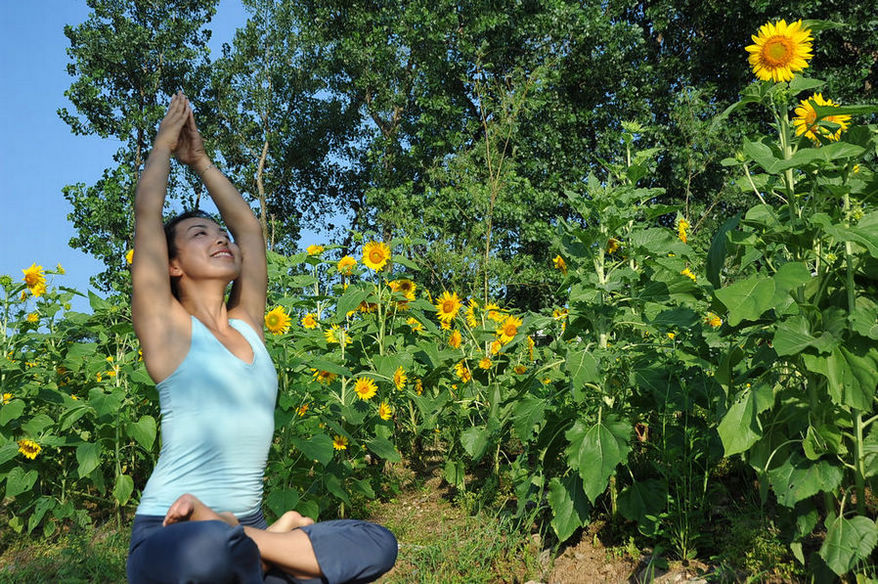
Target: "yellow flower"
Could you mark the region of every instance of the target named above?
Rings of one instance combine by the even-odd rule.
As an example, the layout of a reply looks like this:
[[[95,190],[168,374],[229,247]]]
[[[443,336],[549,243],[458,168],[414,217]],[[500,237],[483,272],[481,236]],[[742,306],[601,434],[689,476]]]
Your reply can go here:
[[[566,319],[569,313],[568,309],[555,309],[553,312],[553,320],[562,320]]]
[[[509,343],[515,336],[518,332],[518,328],[523,322],[519,319],[510,315],[504,320],[496,331],[496,335],[503,344]]]
[[[527,342],[528,356],[531,361],[534,359],[534,351],[535,343],[531,336],[527,336]]]
[[[65,270],[61,264],[60,265],[60,261],[57,265],[56,270],[57,273],[61,275],[63,275],[65,274]]]
[[[351,256],[347,255],[339,260],[337,264],[337,270],[341,273],[345,275],[349,275],[352,273],[353,269],[356,264],[356,259]]]
[[[455,373],[463,383],[467,383],[472,379],[472,375],[469,369],[466,365],[464,361],[462,360],[455,365]]]
[[[545,385],[547,385],[551,383],[552,379],[547,377],[542,379],[542,383]]]
[[[456,349],[459,348],[462,342],[462,337],[460,331],[456,329],[452,331],[452,332],[448,340],[448,342],[451,347]]]
[[[423,384],[421,379],[416,377],[415,382],[415,390],[417,395],[422,395],[423,391]]]
[[[705,320],[708,325],[714,328],[720,327],[723,322],[721,318],[717,315],[712,312],[708,312]]]
[[[758,35],[750,35],[755,44],[744,47],[750,54],[748,60],[757,78],[764,81],[773,80],[777,82],[793,80],[794,73],[808,67],[808,61],[813,57],[811,43],[812,39],[810,29],[804,28],[801,20],[787,24],[784,19],[774,23],[767,23],[760,27]]]
[[[451,330],[451,325],[450,321],[448,321],[442,320],[444,321],[440,321],[440,326],[442,330]]]
[[[105,361],[109,363],[113,363],[114,361],[114,357],[112,356],[107,356],[105,359]]]
[[[407,380],[407,376],[405,371],[402,366],[399,366],[395,372],[393,378],[395,386],[397,390],[402,390],[405,385]]]
[[[333,448],[336,450],[343,450],[347,449],[348,443],[349,443],[348,438],[340,435],[334,435],[333,440]]]
[[[322,253],[326,249],[321,245],[312,244],[307,247],[306,251],[309,256],[318,255]]]
[[[670,340],[674,340],[676,335],[675,334],[674,332],[669,332],[668,331],[667,336]]]
[[[3,393],[2,396],[2,404],[5,405],[9,403],[13,397],[13,393]]]
[[[689,222],[684,218],[681,217],[677,223],[678,237],[683,243],[687,243],[687,231],[690,226]]]
[[[696,275],[691,271],[689,267],[686,267],[685,269],[680,272],[680,274],[689,277],[692,281],[696,281]]]
[[[479,362],[478,366],[482,369],[486,370],[490,368],[492,366],[492,362],[490,358],[486,357],[483,357]]]
[[[392,415],[392,408],[385,402],[381,402],[378,409],[378,413],[379,417],[383,420],[389,420]]]
[[[317,328],[319,326],[317,320],[317,315],[313,313],[307,313],[301,320],[301,324],[304,328],[311,329]]]
[[[515,373],[520,375],[524,374],[527,370],[527,367],[523,365],[516,365],[514,368]]]
[[[356,380],[354,390],[355,392],[361,400],[368,400],[375,396],[377,392],[377,385],[373,379],[366,377],[361,377]]]
[[[485,310],[488,318],[496,322],[501,322],[505,320],[506,316],[501,310],[498,305],[493,303],[489,303],[485,305]]]
[[[19,451],[21,453],[27,458],[33,460],[42,450],[39,444],[31,440],[27,439],[23,439],[18,441]]]
[[[313,376],[312,374],[313,379],[320,383],[324,385],[328,385],[337,378],[337,374],[332,373],[327,371],[315,369],[312,368]]]
[[[606,251],[607,249],[607,253],[612,254],[616,252],[620,247],[620,242],[614,238],[610,238],[608,241]]]
[[[105,375],[110,378],[115,377],[116,377],[117,373],[117,371],[115,370],[107,370],[109,371],[105,371],[104,374]]]
[[[328,344],[340,343],[343,338],[345,344],[351,344],[352,340],[348,335],[346,330],[340,328],[337,324],[333,324],[330,329],[325,330],[324,333],[325,339]]]
[[[27,321],[31,323],[36,323],[39,321],[39,317],[38,313],[34,312],[27,314]]]
[[[815,93],[809,98],[801,101],[799,106],[795,110],[795,116],[793,120],[797,136],[804,135],[819,145],[821,136],[832,141],[839,140],[842,132],[848,128],[851,115],[828,115],[818,119],[816,111],[811,103],[822,106],[840,107],[831,100],[824,99],[821,93]],[[838,128],[834,131],[827,127],[819,124],[820,120],[838,125]]]
[[[103,378],[102,373],[98,372],[96,375],[96,378],[97,382],[101,382]]]
[[[32,266],[22,271],[24,275],[23,280],[34,296],[39,296],[35,290],[41,287],[44,292],[45,290],[45,277],[42,271],[44,268],[33,263]]]
[[[20,292],[19,300],[23,302],[24,301],[27,299],[27,291],[23,290],[22,290],[21,294]]]
[[[392,291],[402,293],[407,299],[411,301],[415,300],[415,293],[417,286],[414,282],[408,279],[391,280],[388,284]]]
[[[556,255],[556,257],[552,260],[555,268],[560,271],[565,275],[567,274],[567,266],[565,261],[560,255]]]
[[[34,297],[39,297],[45,294],[47,288],[45,283],[39,283],[34,287],[29,289]]]
[[[859,173],[860,171],[860,164],[854,164],[854,165],[852,168],[852,173],[855,174]]]
[[[462,303],[456,292],[452,293],[445,291],[439,298],[436,304],[437,316],[440,321],[445,322],[450,322],[458,313],[462,305]]]
[[[126,252],[125,256],[126,262],[130,266],[133,262],[134,253],[134,249],[130,249]]]
[[[309,404],[305,403],[298,407],[296,411],[297,415],[301,417],[304,417],[309,408]]]
[[[376,271],[380,271],[385,265],[390,258],[391,253],[389,247],[383,242],[374,242],[369,242],[364,245],[362,262],[369,268]]]
[[[80,398],[74,394],[71,394],[70,396],[72,400],[78,401]]]
[[[466,321],[468,325],[472,328],[476,328],[479,324],[477,319],[475,315],[475,310],[478,306],[478,303],[474,299],[470,299],[466,312]]]
[[[266,328],[274,335],[286,333],[289,329],[291,324],[291,319],[282,306],[278,306],[266,314],[264,318]]]
[[[415,317],[411,317],[407,319],[406,323],[410,326],[413,331],[421,331],[424,327]]]
[[[496,340],[491,343],[490,348],[490,353],[493,355],[498,354],[502,348],[503,344],[500,340]]]

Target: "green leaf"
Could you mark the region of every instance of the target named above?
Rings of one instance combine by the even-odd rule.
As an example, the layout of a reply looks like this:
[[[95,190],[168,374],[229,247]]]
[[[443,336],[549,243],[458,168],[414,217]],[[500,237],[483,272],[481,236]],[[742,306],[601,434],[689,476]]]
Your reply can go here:
[[[465,467],[462,461],[455,461],[450,459],[446,461],[444,469],[444,477],[447,482],[459,490],[463,490],[465,486]]]
[[[315,460],[326,467],[332,460],[334,451],[332,439],[327,435],[323,433],[313,435],[310,439],[293,438],[292,442],[308,459]]]
[[[476,462],[481,459],[488,445],[488,432],[485,426],[473,426],[463,431],[460,435],[460,442],[463,447],[469,456]]]
[[[752,142],[746,139],[742,147],[744,154],[762,167],[767,172],[771,174],[775,173],[774,167],[783,159],[776,157],[770,147],[761,142]]]
[[[314,369],[321,370],[347,377],[353,377],[353,373],[348,368],[333,362],[320,358],[315,358],[310,360],[309,361],[309,366]]]
[[[820,556],[834,573],[841,576],[849,572],[857,562],[867,560],[878,542],[878,528],[873,520],[862,516],[856,516],[849,519],[839,515],[828,527],[825,539],[819,551]]]
[[[391,462],[399,462],[401,457],[394,444],[386,438],[375,436],[366,443],[369,449],[370,450],[380,457]]]
[[[298,503],[300,498],[297,490],[292,488],[276,488],[271,491],[266,498],[266,502],[270,510],[278,517],[287,511],[295,509]]]
[[[348,505],[352,505],[351,504],[347,491],[345,490],[339,477],[332,473],[328,472],[324,474],[324,483],[327,491]]]
[[[545,411],[549,406],[546,400],[530,396],[525,396],[516,402],[513,412],[513,422],[516,436],[523,442],[527,442],[533,434],[534,426],[541,423],[545,418]]]
[[[843,475],[842,468],[833,464],[828,460],[822,460],[815,462],[809,461],[798,453],[794,453],[778,467],[768,472],[769,480],[779,503],[792,508],[795,504],[808,498],[820,492],[830,492],[840,485]]]
[[[878,341],[878,305],[870,299],[861,297],[856,299],[856,308],[849,314],[849,320],[851,328],[862,336]]]
[[[47,512],[53,509],[56,505],[55,498],[44,496],[38,499],[34,507],[34,510],[28,520],[28,526],[27,530],[29,534],[38,526]]]
[[[717,289],[721,287],[721,281],[720,274],[724,265],[727,252],[728,242],[727,233],[737,228],[741,218],[740,212],[733,217],[726,220],[720,228],[713,238],[706,260],[706,272],[708,281]]]
[[[0,408],[0,426],[5,426],[9,421],[17,419],[21,416],[25,408],[25,403],[19,399],[14,399]]]
[[[113,491],[113,496],[120,506],[124,506],[129,500],[133,492],[134,486],[133,478],[125,474],[121,474],[117,476]]]
[[[865,411],[870,411],[878,380],[878,348],[852,338],[846,345],[836,346],[828,356],[804,354],[803,361],[809,370],[822,375],[828,379],[828,388],[830,396],[836,404],[848,406]]]
[[[821,80],[808,78],[801,75],[796,75],[789,83],[789,87],[793,94],[796,95],[804,91],[816,89],[825,85],[825,82]]]
[[[149,415],[144,415],[135,423],[128,423],[126,429],[128,435],[132,438],[143,448],[148,451],[151,449],[154,443],[157,431],[157,425],[155,419]]]
[[[584,349],[568,349],[565,367],[571,381],[575,396],[581,396],[583,386],[587,383],[593,383],[599,381],[598,365],[597,361],[591,353]]]
[[[6,478],[6,492],[5,496],[11,498],[30,490],[33,486],[38,478],[38,474],[36,470],[31,470],[26,472],[20,467],[14,467],[8,474]]]
[[[79,478],[83,478],[89,475],[95,469],[99,466],[101,450],[99,444],[89,443],[81,443],[76,450],[76,455],[78,466],[78,474]]]
[[[348,312],[356,309],[362,301],[364,301],[369,294],[369,292],[360,288],[351,286],[339,299],[338,298],[336,316],[340,319],[344,319]]]
[[[773,279],[753,276],[744,280],[736,282],[727,287],[715,291],[717,297],[728,310],[728,321],[731,326],[736,326],[744,320],[756,320],[766,311],[773,307],[773,300],[775,289],[775,283]]]
[[[757,441],[762,437],[762,427],[758,418],[759,414],[772,406],[774,399],[773,392],[769,386],[761,384],[752,389],[745,389],[741,391],[717,427],[717,431],[724,446],[725,457],[746,451]]]
[[[566,450],[568,463],[581,475],[586,494],[592,502],[606,489],[609,478],[613,473],[617,465],[626,460],[630,447],[629,441],[631,429],[628,423],[609,417],[587,429],[581,420],[577,420],[573,427],[564,434],[570,444]]]
[[[0,447],[0,465],[1,465],[14,458],[18,453],[18,446],[16,442],[9,442]]]
[[[649,514],[655,516],[667,506],[668,486],[664,480],[656,479],[647,479],[645,480],[637,480],[623,489],[618,498],[618,507],[620,512],[627,520],[643,523]]]
[[[810,329],[808,321],[802,316],[794,316],[781,323],[777,328],[772,343],[773,347],[779,356],[794,355],[811,346],[817,339],[810,334]]]
[[[550,481],[547,498],[553,514],[551,525],[558,538],[559,542],[563,542],[570,538],[577,529],[587,524],[590,505],[585,496],[581,478],[574,473],[561,480],[554,478]]]

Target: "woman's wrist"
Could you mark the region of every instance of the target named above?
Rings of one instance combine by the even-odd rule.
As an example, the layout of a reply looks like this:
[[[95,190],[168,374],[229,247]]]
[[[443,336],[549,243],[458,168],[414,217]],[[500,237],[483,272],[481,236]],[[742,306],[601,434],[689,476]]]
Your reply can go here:
[[[197,162],[192,164],[192,168],[199,176],[203,176],[206,172],[212,168],[216,168],[215,164],[208,158],[207,157]]]

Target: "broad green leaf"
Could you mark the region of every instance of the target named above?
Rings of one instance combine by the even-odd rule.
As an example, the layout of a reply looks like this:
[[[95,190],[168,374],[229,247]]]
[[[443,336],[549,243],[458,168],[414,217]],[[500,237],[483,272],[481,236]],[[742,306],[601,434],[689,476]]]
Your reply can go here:
[[[685,307],[676,307],[676,308],[665,310],[658,314],[652,321],[653,325],[661,327],[670,327],[682,329],[687,329],[697,323],[700,319],[699,315],[694,312],[691,308]]]
[[[368,478],[363,479],[353,479],[349,481],[350,488],[351,492],[362,495],[370,500],[374,499],[376,496]]]
[[[773,300],[775,289],[775,283],[773,279],[753,276],[744,280],[736,282],[727,287],[715,291],[716,296],[726,307],[728,311],[728,321],[731,326],[737,326],[742,320],[756,320],[766,311],[773,307]]]
[[[515,435],[523,442],[527,442],[533,434],[534,427],[545,419],[545,411],[549,406],[546,400],[530,396],[525,396],[516,402],[513,412]]]
[[[157,425],[155,419],[149,415],[144,415],[136,422],[127,424],[127,433],[132,438],[143,448],[148,451],[152,448],[155,440],[157,429]]]
[[[849,519],[839,515],[828,525],[826,536],[819,552],[820,556],[837,575],[841,576],[847,573],[854,567],[856,563],[868,559],[872,551],[878,543],[878,528],[873,520],[863,516],[855,516]]]
[[[271,490],[266,498],[266,502],[269,508],[275,515],[279,517],[284,513],[289,510],[295,509],[298,503],[300,498],[297,490],[293,488],[276,488]]]
[[[47,415],[42,413],[39,413],[22,425],[22,429],[27,434],[31,436],[40,436],[48,428],[54,424],[54,420]]]
[[[830,492],[841,484],[843,469],[827,460],[812,462],[795,452],[791,457],[786,458],[780,466],[768,472],[769,480],[779,503],[788,507],[792,507],[797,503],[806,499],[820,492]]]
[[[835,425],[830,423],[825,423],[817,427],[809,425],[804,439],[802,443],[803,451],[808,459],[814,461],[819,460],[824,454],[845,454],[847,450],[843,443],[841,430]]]
[[[377,455],[386,460],[393,462],[398,462],[402,459],[400,455],[393,443],[386,438],[376,436],[367,442],[367,447]]]
[[[815,89],[824,86],[825,82],[821,80],[808,78],[801,75],[796,75],[789,83],[789,87],[793,94],[796,95],[804,91]]]
[[[488,445],[488,432],[485,426],[473,426],[463,431],[460,435],[460,442],[463,447],[469,456],[476,462],[481,459]]]
[[[581,420],[577,420],[572,428],[564,434],[570,444],[566,450],[568,464],[580,473],[586,494],[592,502],[606,489],[609,479],[617,465],[625,461],[630,450],[629,440],[631,432],[629,423],[609,417],[587,429]]]
[[[369,292],[360,288],[351,286],[339,298],[337,302],[337,307],[336,316],[340,319],[344,319],[348,312],[356,309],[362,301],[364,301],[369,294]]]
[[[761,384],[754,388],[742,390],[737,397],[719,424],[717,430],[724,446],[725,456],[729,456],[746,451],[757,441],[762,437],[762,427],[758,417],[759,413],[771,407],[774,399],[773,392],[769,386]]]
[[[463,490],[465,486],[465,467],[463,461],[455,461],[450,459],[446,461],[444,469],[444,478],[449,484],[460,490]]]
[[[134,483],[133,478],[125,474],[121,474],[117,476],[113,491],[113,496],[120,506],[124,506],[130,498],[134,488]]]
[[[853,312],[850,313],[849,320],[851,328],[861,335],[874,340],[878,340],[878,305],[871,299],[861,297],[856,299],[856,306]]]
[[[870,428],[869,432],[864,441],[863,446],[863,450],[865,473],[866,477],[878,476],[878,424],[873,423]]]
[[[22,467],[14,467],[8,474],[6,478],[6,497],[14,497],[31,489],[38,478],[38,474],[36,470],[31,470],[26,473]]]
[[[348,493],[343,486],[340,478],[336,475],[330,472],[325,472],[323,476],[324,478],[324,484],[328,492],[347,504],[351,506],[351,502],[349,498]]]
[[[343,366],[325,359],[319,358],[315,358],[310,360],[309,361],[309,367],[313,369],[326,371],[338,375],[349,377],[353,376],[352,372],[347,368]]]
[[[835,347],[828,356],[804,354],[803,359],[807,368],[826,377],[828,381],[828,389],[830,396],[836,404],[849,406],[859,410],[870,411],[878,380],[878,348],[865,343],[852,340],[845,345]]]
[[[332,460],[334,451],[332,439],[327,435],[323,433],[319,433],[314,435],[309,439],[292,438],[292,442],[308,459],[317,461],[324,466],[328,465]]]
[[[571,381],[574,392],[578,395],[581,395],[584,384],[597,382],[599,380],[598,363],[594,356],[588,351],[584,349],[568,349],[565,367]]]
[[[9,442],[0,447],[0,465],[1,465],[8,461],[13,459],[18,453],[18,446],[16,442]]]
[[[618,498],[618,507],[620,512],[627,520],[643,523],[648,515],[656,515],[664,509],[667,504],[668,487],[664,480],[656,479],[648,479],[640,481],[636,480],[622,490]]]
[[[777,327],[772,343],[773,347],[779,356],[796,355],[806,348],[810,347],[817,339],[810,334],[810,327],[806,318],[802,316],[795,316],[784,321]]]
[[[9,421],[17,419],[21,416],[25,408],[25,403],[19,399],[14,399],[0,408],[0,426],[5,426]]]
[[[27,531],[30,533],[38,526],[47,512],[56,506],[55,498],[44,496],[38,499],[34,507],[33,512],[29,518]]]
[[[762,167],[767,173],[774,173],[773,167],[782,160],[776,157],[769,146],[761,142],[753,142],[745,140],[742,147],[743,153]]]
[[[551,525],[558,538],[559,542],[563,542],[570,538],[575,531],[587,523],[590,505],[585,496],[581,479],[577,474],[573,473],[563,479],[553,478],[550,482],[547,498],[553,514]]]
[[[78,474],[79,478],[83,478],[89,475],[95,469],[99,466],[101,450],[99,444],[89,443],[83,443],[76,447],[76,457],[78,465]]]
[[[780,267],[772,277],[775,283],[775,295],[772,303],[776,310],[782,310],[795,301],[791,293],[812,280],[812,275],[805,264],[798,262],[788,262]]]
[[[720,274],[724,266],[728,245],[727,233],[737,228],[741,218],[741,213],[739,213],[725,221],[713,238],[706,260],[706,272],[708,281],[717,289],[721,287],[721,281]]]

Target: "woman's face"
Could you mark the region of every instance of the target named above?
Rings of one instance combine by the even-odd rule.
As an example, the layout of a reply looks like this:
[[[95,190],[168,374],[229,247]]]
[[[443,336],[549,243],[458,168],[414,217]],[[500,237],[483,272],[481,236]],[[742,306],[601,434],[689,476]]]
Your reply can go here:
[[[176,225],[174,240],[177,250],[177,256],[170,260],[169,270],[172,277],[184,275],[191,279],[203,278],[233,280],[240,276],[241,264],[241,257],[239,248],[231,239],[227,231],[208,218],[193,217],[184,220]]]

